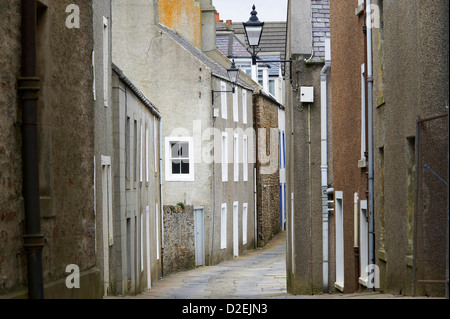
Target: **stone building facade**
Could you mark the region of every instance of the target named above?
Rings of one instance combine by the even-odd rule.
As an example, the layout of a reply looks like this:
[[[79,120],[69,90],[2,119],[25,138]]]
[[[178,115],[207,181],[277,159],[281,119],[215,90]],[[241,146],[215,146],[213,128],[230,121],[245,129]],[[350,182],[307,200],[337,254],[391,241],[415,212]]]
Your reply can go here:
[[[331,123],[331,94],[330,86],[322,93],[322,72],[325,66],[325,62],[321,55],[316,55],[315,52],[325,52],[325,41],[320,41],[320,36],[313,38],[313,32],[324,32],[324,36],[330,31],[326,21],[329,17],[328,1],[289,1],[288,7],[287,50],[286,59],[292,59],[292,84],[286,76],[286,120],[286,180],[287,254],[286,259],[288,292],[295,294],[315,294],[325,290],[334,291],[334,241],[332,237],[334,230],[334,215],[323,215],[323,188],[322,175],[324,169],[328,176],[325,191],[333,186],[332,173],[332,154],[329,150],[326,157],[322,152],[322,141],[326,141],[327,148],[331,150],[331,124],[322,129],[322,105],[326,108],[327,123]],[[324,246],[324,232],[323,221],[326,216],[328,222],[326,244]],[[311,94],[311,99],[306,100],[301,96],[305,87]],[[328,272],[324,271],[323,264],[328,264]],[[329,76],[325,82],[329,84]],[[312,19],[314,13],[316,18]],[[317,20],[322,18],[323,22]]]
[[[250,146],[248,153],[248,165],[242,164],[243,148],[244,143],[250,144],[251,133],[245,142],[246,130],[253,127],[251,88],[240,80],[234,95],[229,92],[221,93],[217,91],[231,91],[226,69],[230,67],[231,60],[226,68],[207,56],[205,51],[217,51],[215,45],[215,13],[210,1],[183,1],[178,5],[186,5],[191,9],[182,11],[190,18],[189,28],[177,29],[176,13],[163,1],[159,2],[138,1],[139,6],[130,5],[128,1],[117,1],[112,4],[115,19],[113,59],[142,92],[146,94],[159,108],[164,119],[162,127],[162,150],[163,206],[175,206],[180,203],[203,212],[203,217],[198,219],[204,233],[204,239],[197,247],[205,257],[197,259],[199,265],[211,265],[243,253],[250,247],[254,246],[254,214],[253,167]],[[228,133],[227,147],[229,164],[222,166],[222,133]],[[190,41],[191,31],[200,30],[195,26],[201,26],[202,42]],[[240,171],[234,179],[234,154],[239,154],[236,172]],[[133,28],[136,21],[145,21],[141,28]],[[228,176],[223,178],[222,167],[228,167]],[[135,40],[143,38],[150,39],[150,47],[146,41]],[[169,25],[161,25],[159,16]],[[237,133],[236,152],[233,150]],[[248,174],[244,180],[244,171]],[[198,19],[200,11],[202,19]],[[222,209],[224,203],[227,209]]]
[[[429,1],[413,2],[408,7],[394,1],[373,1],[371,3],[378,21],[373,30],[374,97],[373,102],[374,121],[375,233],[375,260],[379,270],[380,289],[387,292],[414,295],[445,296],[448,283],[448,189],[443,181],[448,182],[448,140],[449,62],[448,58],[449,10],[449,1]]]
[[[99,241],[103,220],[96,217],[96,207],[101,207],[102,202],[96,202],[94,187],[96,143],[99,136],[96,126],[105,122],[105,114],[96,114],[96,110],[104,107],[104,99],[109,99],[108,90],[96,93],[95,77],[98,87],[110,87],[102,76],[95,76],[93,71],[93,52],[102,52],[103,41],[96,40],[99,33],[103,35],[103,27],[95,22],[110,18],[109,0],[94,5],[92,1],[83,1],[71,7],[59,2],[42,0],[26,4],[32,13],[36,9],[36,52],[32,49],[21,52],[21,26],[25,20],[21,19],[21,1],[2,2],[0,6],[1,18],[0,26],[6,46],[2,46],[0,61],[5,68],[1,75],[2,91],[0,109],[1,114],[0,153],[0,188],[0,233],[2,237],[0,245],[0,295],[8,297],[26,297],[35,288],[29,285],[30,278],[42,283],[43,297],[48,298],[97,298],[103,294],[102,275],[100,258],[103,245]],[[30,176],[22,173],[23,154],[22,149],[22,132],[26,123],[22,121],[23,105],[18,94],[27,87],[20,86],[21,90],[16,90],[22,81],[20,56],[36,57],[36,79],[39,84],[37,96],[37,151],[36,162],[39,176],[37,205],[32,204],[36,213],[34,225],[40,224],[39,234],[30,234],[43,239],[42,256],[42,270],[35,268],[36,272],[31,278],[27,275],[27,252],[24,248],[24,232],[30,219],[24,207],[31,207],[23,195],[22,181]],[[69,289],[65,283],[68,265],[75,265],[80,271],[80,289]]]
[[[331,2],[331,53],[332,57],[331,78],[332,101],[333,175],[335,197],[336,201],[334,215],[336,219],[336,253],[336,274],[335,285],[337,290],[349,293],[354,292],[367,286],[366,268],[368,264],[368,183],[367,174],[368,170],[367,105],[367,65],[365,49],[366,36],[363,31],[366,16],[362,10],[355,16],[356,1],[350,1],[343,3]]]
[[[108,170],[112,171],[110,181],[113,187],[113,204],[112,221],[109,225],[109,231],[113,233],[112,238],[108,238],[108,245],[111,249],[109,276],[109,294],[134,295],[151,288],[154,283],[162,276],[162,258],[161,254],[162,230],[161,190],[160,135],[161,115],[159,111],[117,66],[113,63],[112,74],[112,133],[114,145],[114,152],[111,160],[112,168],[106,164],[102,168],[102,178],[108,179]]]

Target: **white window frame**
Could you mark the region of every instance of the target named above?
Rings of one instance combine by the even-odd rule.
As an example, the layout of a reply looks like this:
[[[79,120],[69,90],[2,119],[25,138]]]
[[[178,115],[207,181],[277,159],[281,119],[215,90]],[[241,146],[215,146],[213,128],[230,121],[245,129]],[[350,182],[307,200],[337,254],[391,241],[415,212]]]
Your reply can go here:
[[[221,93],[221,105],[222,117],[223,119],[227,119],[228,112],[227,103],[227,94],[228,93],[225,92]],[[220,84],[220,91],[227,91],[226,83],[223,81],[221,81]]]
[[[194,166],[194,142],[193,137],[165,137],[165,180],[169,182],[183,182],[181,181],[189,182],[193,182],[195,179]],[[185,142],[189,143],[189,174],[172,174],[171,149],[171,142]]]
[[[366,110],[365,104],[366,104],[365,75],[365,64],[362,64],[361,69],[361,159],[362,161],[363,159],[365,163],[366,142]]]
[[[239,254],[239,203],[240,202],[237,201],[233,202],[233,256],[238,258]]]
[[[112,246],[114,242],[113,229],[113,222],[112,189],[112,178],[111,157],[107,156],[101,156],[102,172],[102,179],[103,213],[103,231],[108,234],[108,245]]]
[[[244,181],[248,181],[248,137],[249,136],[245,135],[243,137],[243,179]]]
[[[222,180],[223,182],[227,182],[228,180],[228,135],[226,132],[222,132]]]
[[[157,202],[155,205],[155,221],[156,239],[156,259],[158,260],[160,259],[159,244],[159,239],[160,235],[159,232],[159,205]]]
[[[295,236],[294,231],[295,233],[294,222],[295,215],[294,204],[294,194],[292,191],[291,196],[291,217],[289,221],[288,222],[290,223],[291,239],[291,263],[292,273],[295,273],[295,247]]]
[[[234,122],[238,123],[239,121],[239,96],[238,94],[239,88],[236,88],[234,93],[233,94],[233,118]]]
[[[140,216],[140,256],[140,267],[142,273],[144,270],[144,215],[141,211]]]
[[[242,237],[243,235],[242,244],[245,245],[246,245],[248,240],[247,237],[248,231],[247,233],[248,223],[248,203],[244,203],[243,206],[242,225]]]
[[[103,84],[104,102],[104,106],[108,108],[109,100],[109,71],[110,67],[109,62],[109,27],[108,18],[104,17],[103,18]]]
[[[146,252],[147,272],[147,289],[150,290],[151,288],[151,274],[150,255],[150,207],[146,205]]]
[[[145,149],[145,153],[146,171],[146,181],[148,184],[149,180],[149,142],[149,123],[146,123],[146,130],[145,135],[146,133],[145,142],[146,140],[145,145],[146,145]]]
[[[157,122],[156,117],[153,117],[153,126],[154,130],[153,134],[153,143],[154,161],[154,171],[155,173],[158,172],[158,165],[159,161],[158,157],[160,156],[159,153],[159,151],[157,147],[157,140],[159,139],[157,126]]]
[[[250,77],[251,77],[252,73],[251,74],[252,68],[252,60],[250,59],[239,59],[239,61],[236,61],[236,66],[244,72]]]
[[[225,203],[224,202],[221,206],[221,225],[220,230],[221,228],[221,235],[220,233],[221,238],[220,245],[220,249],[226,249],[227,247],[227,204]]]
[[[335,287],[342,292],[344,291],[344,235],[343,212],[344,214],[343,205],[343,191],[335,191],[335,212],[336,234],[335,242],[336,244],[336,278]]]
[[[359,283],[364,286],[368,287],[368,283],[369,277],[367,272],[369,264],[368,249],[368,223],[366,219],[366,215],[368,206],[367,204],[367,200],[360,200],[360,245],[359,243],[360,251],[360,272]]]
[[[238,134],[234,134],[234,139],[233,137],[234,144],[233,142],[234,154],[233,160],[234,168],[234,182],[239,182],[239,158],[239,136]]]
[[[243,124],[247,124],[248,123],[248,119],[247,100],[247,90],[242,89],[242,100],[243,118]]]
[[[95,102],[97,100],[96,91],[96,73],[95,56],[95,52],[93,49],[92,54],[92,59],[93,77],[93,98]]]
[[[143,171],[144,167],[143,163],[144,159],[143,157],[144,151],[144,137],[143,133],[144,133],[142,121],[141,119],[140,124],[140,161],[139,165],[140,173],[140,183],[144,182],[143,181]]]

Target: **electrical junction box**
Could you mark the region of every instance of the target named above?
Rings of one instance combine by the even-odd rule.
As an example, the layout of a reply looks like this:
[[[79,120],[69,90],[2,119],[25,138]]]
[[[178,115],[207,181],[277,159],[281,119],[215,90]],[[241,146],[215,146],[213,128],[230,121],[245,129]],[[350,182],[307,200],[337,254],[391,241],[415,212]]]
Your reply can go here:
[[[304,103],[313,103],[314,101],[314,87],[301,87],[301,102]]]

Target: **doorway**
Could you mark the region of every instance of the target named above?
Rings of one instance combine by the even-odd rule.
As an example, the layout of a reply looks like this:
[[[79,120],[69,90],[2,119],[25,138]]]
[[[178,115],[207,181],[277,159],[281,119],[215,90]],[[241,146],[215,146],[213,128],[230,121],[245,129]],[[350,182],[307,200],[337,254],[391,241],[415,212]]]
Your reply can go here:
[[[205,266],[205,252],[204,237],[205,239],[204,230],[204,207],[199,207],[194,209],[194,216],[195,238],[195,260],[196,266]]]

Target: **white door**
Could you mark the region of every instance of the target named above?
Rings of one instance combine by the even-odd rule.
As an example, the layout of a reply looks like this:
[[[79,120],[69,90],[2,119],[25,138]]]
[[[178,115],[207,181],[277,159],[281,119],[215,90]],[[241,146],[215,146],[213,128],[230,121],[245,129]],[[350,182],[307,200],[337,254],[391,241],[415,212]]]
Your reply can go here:
[[[238,202],[234,202],[233,207],[233,253],[234,257],[240,256],[239,255],[239,241],[238,212]]]
[[[201,266],[205,265],[205,259],[204,236],[204,208],[195,208],[194,213],[195,240],[195,258],[196,266]]]

